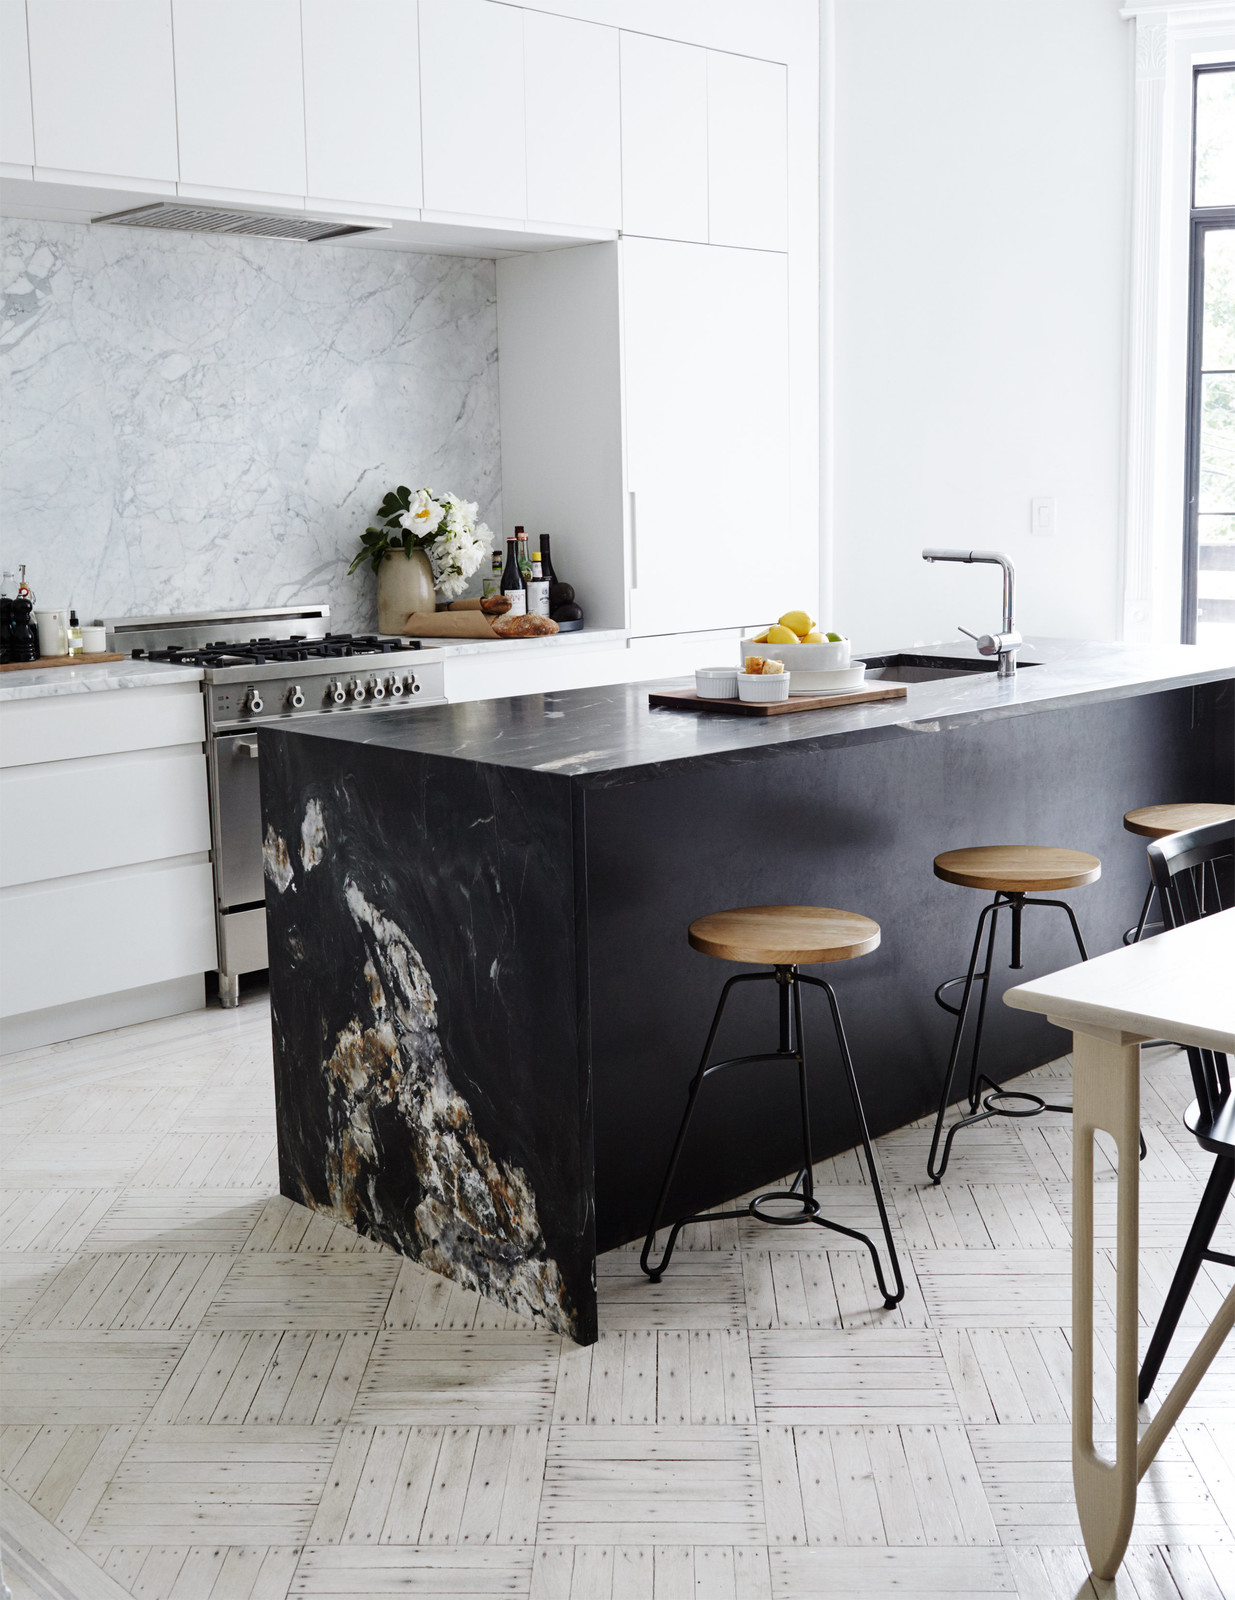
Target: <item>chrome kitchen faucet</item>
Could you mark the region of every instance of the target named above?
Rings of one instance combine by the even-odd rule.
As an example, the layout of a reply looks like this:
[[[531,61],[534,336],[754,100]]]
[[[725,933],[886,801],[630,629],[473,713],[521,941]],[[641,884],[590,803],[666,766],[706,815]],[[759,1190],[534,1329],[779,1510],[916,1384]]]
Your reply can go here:
[[[946,561],[950,562],[996,564],[1003,569],[1003,607],[1002,630],[998,635],[976,635],[961,626],[960,631],[975,641],[979,653],[985,656],[998,655],[997,677],[1002,678],[1014,676],[1016,669],[1016,652],[1023,641],[1014,624],[1014,603],[1015,573],[1012,561],[1006,555],[993,551],[928,548],[923,550],[922,557],[927,562]]]

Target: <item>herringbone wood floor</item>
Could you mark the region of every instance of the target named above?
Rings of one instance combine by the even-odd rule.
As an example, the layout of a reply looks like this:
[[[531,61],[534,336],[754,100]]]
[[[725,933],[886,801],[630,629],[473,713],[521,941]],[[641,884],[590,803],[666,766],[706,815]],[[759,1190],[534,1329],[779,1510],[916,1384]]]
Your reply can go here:
[[[926,1130],[906,1129],[879,1142],[909,1287],[900,1308],[883,1311],[865,1259],[814,1229],[774,1231],[745,1220],[697,1227],[661,1286],[646,1284],[631,1250],[601,1260],[601,1342],[587,1351],[523,1325],[516,1318],[277,1196],[267,1012],[260,996],[232,1014],[214,1011],[9,1058],[4,1067],[2,1513],[8,1578],[15,1595],[107,1600],[282,1600],[282,1596],[515,1596],[530,1600],[791,1600],[862,1595],[1235,1600],[1235,1353],[1224,1353],[1144,1483],[1131,1553],[1116,1584],[1089,1586],[1073,1510],[1069,1467],[1070,1125],[1058,1116],[974,1131],[962,1144],[943,1188],[923,1186]],[[1178,1121],[1189,1094],[1183,1059],[1164,1049],[1146,1052],[1142,1299],[1146,1338],[1198,1198],[1206,1161]],[[821,1164],[816,1175],[834,1219],[872,1228],[871,1194],[850,1154]],[[1204,1274],[1166,1373],[1179,1371],[1197,1327],[1223,1294],[1218,1268]],[[1098,1292],[1109,1330],[1110,1259]],[[1066,1060],[1037,1075],[1067,1085]],[[1113,1205],[1099,1209],[1109,1248]]]

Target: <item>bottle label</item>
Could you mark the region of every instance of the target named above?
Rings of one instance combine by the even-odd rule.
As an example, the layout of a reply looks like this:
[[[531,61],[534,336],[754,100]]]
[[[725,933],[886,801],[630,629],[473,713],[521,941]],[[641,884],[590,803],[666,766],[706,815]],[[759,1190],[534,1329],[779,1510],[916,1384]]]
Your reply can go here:
[[[502,591],[511,602],[510,610],[505,615],[513,616],[526,615],[528,610],[526,591],[521,587],[517,589],[507,589]]]
[[[534,615],[549,616],[549,580],[533,578],[528,581],[527,588],[527,613]]]

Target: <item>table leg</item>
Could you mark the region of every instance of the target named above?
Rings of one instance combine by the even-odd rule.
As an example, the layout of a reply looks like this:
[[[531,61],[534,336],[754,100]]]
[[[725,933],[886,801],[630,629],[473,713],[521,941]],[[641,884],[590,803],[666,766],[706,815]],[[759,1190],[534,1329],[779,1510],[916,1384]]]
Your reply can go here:
[[[1114,1578],[1129,1541],[1135,1513],[1138,1477],[1137,1400],[1139,1145],[1139,1044],[1113,1033],[1103,1038],[1077,1032],[1074,1036],[1073,1287],[1073,1481],[1082,1533],[1094,1575],[1106,1579]],[[1115,1139],[1118,1158],[1116,1272],[1116,1441],[1114,1463],[1101,1460],[1093,1444],[1093,1210],[1094,1132],[1101,1129]]]

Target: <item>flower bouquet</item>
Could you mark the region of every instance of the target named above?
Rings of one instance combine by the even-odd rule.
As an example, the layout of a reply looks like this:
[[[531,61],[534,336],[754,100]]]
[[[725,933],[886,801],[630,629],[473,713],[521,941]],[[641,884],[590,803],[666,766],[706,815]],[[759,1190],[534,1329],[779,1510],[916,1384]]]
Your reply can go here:
[[[428,560],[435,592],[447,601],[459,596],[487,556],[492,535],[486,524],[476,521],[478,506],[449,492],[441,496],[424,487],[414,494],[404,485],[386,494],[378,510],[378,525],[365,529],[359,550],[349,567],[349,575],[367,561],[380,576],[385,558],[400,553],[409,561],[418,550]]]

